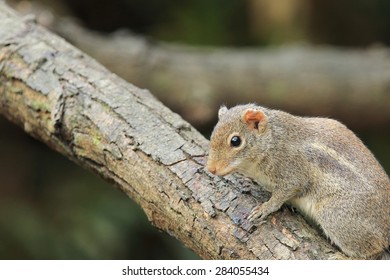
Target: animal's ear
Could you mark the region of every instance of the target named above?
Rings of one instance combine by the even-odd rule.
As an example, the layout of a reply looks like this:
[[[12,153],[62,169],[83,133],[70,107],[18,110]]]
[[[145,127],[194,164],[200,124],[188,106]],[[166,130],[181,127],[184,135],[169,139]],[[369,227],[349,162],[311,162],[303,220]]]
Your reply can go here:
[[[220,119],[228,110],[228,108],[224,105],[222,105],[219,110],[218,113],[218,118]]]
[[[262,111],[258,109],[251,108],[246,110],[245,110],[242,116],[242,121],[246,124],[247,124],[249,128],[253,130],[253,129],[258,130],[261,132],[265,129],[267,121],[267,119],[265,115]]]

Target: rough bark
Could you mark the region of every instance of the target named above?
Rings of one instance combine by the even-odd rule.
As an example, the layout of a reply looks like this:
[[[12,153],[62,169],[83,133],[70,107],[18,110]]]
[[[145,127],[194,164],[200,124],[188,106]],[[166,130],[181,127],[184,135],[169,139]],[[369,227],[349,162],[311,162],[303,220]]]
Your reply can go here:
[[[95,58],[111,70],[132,83],[152,90],[162,101],[175,110],[192,123],[199,126],[215,121],[216,111],[222,103],[233,105],[240,103],[253,102],[303,115],[315,115],[337,118],[354,129],[385,128],[390,125],[390,96],[389,92],[390,78],[390,68],[389,49],[381,47],[374,47],[370,49],[339,49],[335,47],[318,47],[303,45],[297,45],[266,49],[193,48],[183,45],[163,44],[124,32],[109,35],[105,35],[89,31],[71,21],[56,19],[49,25],[57,32],[81,49]]]
[[[142,90],[126,82],[63,40],[28,19],[22,19],[0,2],[0,113],[13,122],[23,127],[25,131],[82,166],[94,172],[118,187],[141,206],[152,224],[181,240],[184,244],[205,259],[327,259],[337,252],[318,232],[306,223],[302,217],[285,208],[272,215],[265,224],[255,227],[244,219],[255,205],[265,200],[269,197],[260,187],[245,179],[233,176],[223,179],[212,176],[205,172],[203,166],[208,145],[208,141],[189,124],[164,106],[146,90]]]

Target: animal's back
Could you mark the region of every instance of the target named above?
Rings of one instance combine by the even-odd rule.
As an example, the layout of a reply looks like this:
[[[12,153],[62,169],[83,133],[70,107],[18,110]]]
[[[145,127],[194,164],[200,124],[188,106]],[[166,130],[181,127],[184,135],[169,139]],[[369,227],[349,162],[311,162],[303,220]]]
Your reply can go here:
[[[314,187],[310,189],[313,193],[301,201],[305,211],[316,214],[315,218],[322,227],[324,231],[333,241],[352,256],[361,257],[357,252],[373,252],[372,255],[366,255],[367,258],[375,257],[390,245],[390,182],[388,176],[372,154],[357,136],[343,125],[335,120],[318,118],[306,118],[307,128],[312,131],[307,135],[304,147],[304,152],[313,170],[312,182]],[[318,204],[314,203],[310,198],[314,199]]]

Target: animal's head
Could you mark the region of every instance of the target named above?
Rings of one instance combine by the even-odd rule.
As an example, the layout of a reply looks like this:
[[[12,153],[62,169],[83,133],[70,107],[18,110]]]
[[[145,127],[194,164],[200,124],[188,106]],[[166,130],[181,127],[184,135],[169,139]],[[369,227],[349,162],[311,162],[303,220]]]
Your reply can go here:
[[[261,153],[269,148],[270,137],[271,137],[265,109],[254,104],[234,106],[230,109],[224,106],[220,108],[218,114],[219,120],[213,131],[211,136],[210,149],[207,164],[208,171],[219,176],[224,176],[237,171],[244,171],[252,166],[255,159],[261,157]]]

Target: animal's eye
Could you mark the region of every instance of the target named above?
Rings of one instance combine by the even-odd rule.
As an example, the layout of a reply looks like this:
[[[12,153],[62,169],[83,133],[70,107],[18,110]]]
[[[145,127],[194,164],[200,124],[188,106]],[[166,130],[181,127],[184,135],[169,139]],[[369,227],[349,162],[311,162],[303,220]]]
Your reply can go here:
[[[230,141],[231,146],[235,147],[239,147],[240,146],[242,142],[240,137],[238,136],[233,136]]]

